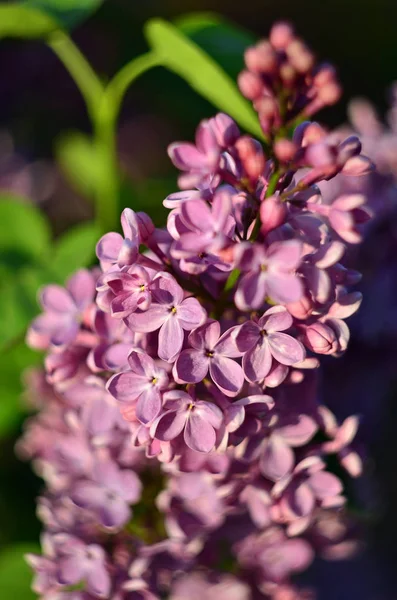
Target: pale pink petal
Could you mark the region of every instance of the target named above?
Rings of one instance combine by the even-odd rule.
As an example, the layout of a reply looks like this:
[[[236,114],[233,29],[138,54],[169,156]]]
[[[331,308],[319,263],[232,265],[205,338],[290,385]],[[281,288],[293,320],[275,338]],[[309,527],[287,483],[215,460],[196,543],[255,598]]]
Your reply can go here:
[[[213,427],[200,416],[195,414],[195,410],[193,409],[189,416],[185,429],[184,436],[184,440],[188,447],[195,451],[200,452],[207,453],[211,451],[215,445],[216,437]]]
[[[222,356],[216,355],[209,361],[209,368],[211,377],[214,382],[226,396],[236,396],[241,389],[244,382],[244,376],[243,371],[240,365],[232,359]]]
[[[200,351],[192,349],[182,351],[175,364],[175,368],[177,376],[181,381],[192,383],[198,383],[204,379],[208,371],[209,357],[205,356],[205,354]]]
[[[184,337],[183,330],[175,314],[171,314],[166,320],[159,331],[158,346],[158,355],[163,361],[172,362],[180,352],[182,348]]]
[[[305,356],[305,350],[303,345],[298,340],[287,334],[279,332],[275,332],[268,335],[267,337],[271,352],[275,359],[282,364],[289,366],[304,360]]]
[[[243,362],[243,366],[244,372],[248,380],[254,382],[260,381],[268,375],[272,364],[272,356],[267,338],[261,338],[259,342],[250,350],[244,355]]]
[[[277,331],[283,331],[291,327],[293,323],[292,317],[286,308],[282,306],[274,306],[266,311],[262,317],[260,318],[258,323],[259,327],[265,329],[269,333]]]
[[[266,477],[272,481],[278,481],[292,471],[295,459],[294,454],[290,447],[286,444],[282,438],[276,435],[271,435],[269,439],[266,442],[260,461],[260,467],[261,471]]]

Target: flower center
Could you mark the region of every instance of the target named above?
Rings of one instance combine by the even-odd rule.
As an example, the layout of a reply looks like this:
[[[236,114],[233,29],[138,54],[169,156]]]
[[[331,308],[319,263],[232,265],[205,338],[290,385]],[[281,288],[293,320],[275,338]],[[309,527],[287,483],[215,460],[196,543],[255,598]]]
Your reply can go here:
[[[139,289],[140,289],[141,292],[145,291],[146,287],[145,284],[142,284]]]
[[[151,385],[156,385],[158,381],[158,378],[157,377],[153,377],[151,383],[153,384]]]
[[[170,312],[173,314],[176,314],[177,310],[175,306],[173,306],[170,308]]]
[[[210,350],[206,349],[205,354],[207,357],[212,358],[214,356],[214,352]]]
[[[261,264],[260,269],[262,272],[266,272],[268,269],[268,268],[267,264]]]

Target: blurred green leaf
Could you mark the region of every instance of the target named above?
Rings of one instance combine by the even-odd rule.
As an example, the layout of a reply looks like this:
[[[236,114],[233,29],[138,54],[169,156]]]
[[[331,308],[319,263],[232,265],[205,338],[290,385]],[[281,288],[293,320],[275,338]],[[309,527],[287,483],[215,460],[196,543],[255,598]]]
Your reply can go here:
[[[250,32],[241,28],[236,25],[231,23],[214,13],[190,13],[175,20],[176,27],[181,31],[205,51],[236,81],[237,76],[244,66],[244,52],[247,47],[255,43],[256,37]]]
[[[32,39],[37,39],[44,38],[52,32],[58,29],[59,25],[51,17],[37,9],[18,4],[0,4],[0,37],[18,37]]]
[[[264,138],[256,115],[250,104],[242,96],[233,80],[208,54],[173,25],[161,19],[152,19],[146,24],[145,31],[149,43],[158,56],[162,64],[182,77],[199,93],[221,110],[229,114],[246,129],[258,137]]]
[[[89,266],[92,262],[95,256],[95,247],[99,237],[95,223],[90,222],[80,224],[70,229],[61,237],[56,241],[51,264],[51,270],[57,277],[57,281],[62,281],[71,273],[81,267]]]
[[[50,228],[47,220],[37,207],[15,196],[0,194],[0,266],[14,270],[22,268],[29,264],[38,264],[49,256],[50,242]]]
[[[30,589],[32,578],[32,571],[25,561],[24,556],[27,553],[39,553],[40,549],[38,545],[25,543],[7,547],[0,555],[0,597],[4,600],[33,600],[38,597]]]
[[[19,342],[0,354],[0,438],[13,431],[20,421],[21,417],[26,411],[22,401],[21,396],[23,389],[22,374],[25,369],[41,362],[41,355],[29,349],[22,338]],[[0,593],[0,598],[4,597]]]
[[[104,0],[25,0],[24,5],[41,10],[55,19],[59,24],[68,29],[73,28],[88,18],[93,13],[97,10]]]
[[[68,134],[61,136],[57,143],[56,148],[57,158],[63,172],[74,189],[88,198],[93,199],[98,186],[102,171],[98,154],[92,140],[85,134],[78,132],[69,132]]]

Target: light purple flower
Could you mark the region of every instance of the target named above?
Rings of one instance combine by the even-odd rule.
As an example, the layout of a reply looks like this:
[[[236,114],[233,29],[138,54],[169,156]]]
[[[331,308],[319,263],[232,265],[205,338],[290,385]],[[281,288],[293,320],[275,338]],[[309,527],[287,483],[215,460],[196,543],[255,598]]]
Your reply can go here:
[[[115,265],[121,267],[134,264],[138,257],[140,243],[144,243],[150,236],[153,232],[154,226],[149,216],[144,213],[136,213],[127,207],[122,213],[121,218],[121,223],[124,235],[124,239],[119,233],[111,232],[106,234],[99,240],[96,250],[98,258],[104,271],[107,271]]]
[[[203,380],[209,371],[211,378],[220,390],[227,396],[234,396],[238,394],[242,387],[244,380],[242,368],[233,358],[241,356],[242,352],[238,350],[233,336],[235,328],[230,329],[221,336],[219,322],[209,319],[205,324],[193,331],[189,336],[188,341],[192,348],[182,351],[174,366],[174,373],[179,381],[191,383],[197,383]]]
[[[91,479],[79,480],[71,489],[70,496],[73,502],[78,506],[93,512],[104,528],[118,529],[127,523],[131,515],[130,505],[138,502],[141,494],[142,486],[137,474],[130,469],[120,469],[115,462],[105,458],[97,461],[93,467]]]
[[[231,197],[228,190],[221,190],[215,194],[211,207],[203,199],[194,199],[183,204],[180,210],[180,219],[185,230],[173,244],[171,253],[174,258],[184,259],[184,263],[200,260],[203,266],[199,272],[205,270],[207,265],[212,265],[222,270],[231,270],[231,265],[221,259],[219,252],[226,246],[231,243],[235,228],[235,222],[231,215],[232,209]]]
[[[324,508],[341,507],[346,499],[341,495],[343,488],[341,481],[333,474],[325,470],[325,463],[314,455],[303,460],[297,465],[292,473],[277,483],[272,490],[273,497],[278,499],[278,508],[284,521],[289,523],[287,531],[290,535],[297,535],[307,528],[311,521],[315,507],[320,506]]]
[[[302,251],[301,243],[296,239],[283,242],[275,242],[266,249],[263,245],[255,244],[240,244],[236,249],[238,266],[244,274],[239,283],[235,296],[236,305],[241,310],[259,309],[264,305],[266,298],[270,297],[272,301],[282,304],[298,301],[302,295],[303,291],[302,283],[295,272],[300,263]]]
[[[273,358],[283,365],[290,366],[303,360],[305,356],[304,347],[298,340],[283,332],[292,326],[293,320],[289,312],[283,306],[276,306],[267,310],[257,322],[247,321],[241,327],[236,336],[236,344],[239,350],[245,353],[243,359],[243,370],[248,380],[254,382],[263,380],[271,370]]]
[[[147,311],[133,313],[126,319],[126,323],[132,331],[148,333],[160,329],[158,341],[158,354],[160,358],[168,362],[173,362],[181,351],[184,338],[184,331],[189,331],[200,325],[207,316],[197,299],[190,297],[184,299],[184,292],[172,275],[163,272],[156,275],[152,283],[153,302]]]
[[[114,398],[107,392],[103,379],[94,376],[90,376],[82,381],[71,385],[64,391],[64,396],[72,406],[81,407],[81,420],[82,424],[87,430],[90,435],[99,435],[111,431],[114,427],[120,423],[121,419],[120,411]]]
[[[146,269],[138,265],[135,265],[125,270],[117,271],[112,271],[104,274],[101,280],[101,284],[106,284],[113,294],[113,297],[110,303],[110,311],[112,316],[116,318],[124,318],[139,308],[142,310],[147,310],[151,303],[151,296],[150,285],[152,277]]]
[[[180,177],[178,182],[181,189],[188,189],[192,187],[198,187],[204,183],[204,187],[208,187],[207,183],[211,180],[218,168],[221,153],[220,148],[213,130],[210,123],[204,120],[200,124],[196,132],[196,144],[185,142],[175,142],[169,146],[168,153],[174,165],[187,174]]]
[[[45,312],[34,319],[27,333],[27,342],[31,347],[39,349],[47,349],[50,345],[60,349],[71,343],[79,333],[80,324],[85,312],[93,301],[95,293],[95,280],[93,274],[86,270],[78,270],[68,281],[65,288],[54,284],[44,287],[41,293],[40,303]]]
[[[121,403],[121,412],[127,420],[131,420],[132,413],[142,424],[147,424],[157,417],[161,409],[161,391],[167,387],[168,382],[168,378],[164,369],[158,367],[150,356],[141,351],[132,351],[128,357],[128,362],[131,370],[115,374],[109,380],[107,384],[107,388],[112,395]]]
[[[174,439],[183,432],[183,438],[187,446],[193,450],[199,452],[210,452],[214,447],[216,440],[216,430],[220,428],[223,420],[223,415],[221,410],[214,404],[205,401],[195,400],[190,395],[185,392],[176,390],[164,393],[164,411],[153,423],[150,430],[153,437],[162,441],[170,441]]]
[[[66,534],[58,534],[53,537],[52,542],[57,559],[57,579],[58,583],[64,586],[72,586],[84,582],[86,591],[96,597],[103,598],[108,598],[111,588],[111,581],[106,562],[106,555],[104,549],[100,546],[96,544],[86,544],[79,539]]]

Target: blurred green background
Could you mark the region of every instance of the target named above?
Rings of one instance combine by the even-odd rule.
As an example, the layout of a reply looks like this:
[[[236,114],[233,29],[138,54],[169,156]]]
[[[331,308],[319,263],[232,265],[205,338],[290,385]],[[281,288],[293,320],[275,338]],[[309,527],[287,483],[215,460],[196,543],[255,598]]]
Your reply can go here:
[[[0,378],[0,599],[32,597],[27,590],[28,571],[22,567],[21,551],[38,541],[40,527],[35,515],[35,500],[42,483],[33,475],[29,466],[16,459],[13,448],[27,412],[21,399],[20,373],[26,365],[41,359],[23,347],[24,322],[38,310],[32,298],[39,284],[52,279],[60,281],[77,266],[91,260],[96,231],[90,223],[94,215],[93,194],[98,168],[84,134],[91,136],[92,126],[81,94],[57,57],[41,41],[0,39],[0,275],[0,308],[2,315]],[[143,32],[144,23],[155,16],[173,20],[192,12],[216,12],[242,28],[232,44],[216,35],[210,28],[198,39],[234,78],[243,66],[242,51],[250,37],[266,36],[273,21],[288,18],[321,59],[327,59],[337,66],[345,94],[339,105],[320,114],[317,118],[332,127],[345,122],[347,101],[355,96],[365,96],[376,104],[383,113],[387,105],[387,90],[397,76],[397,45],[396,40],[397,4],[396,0],[252,0],[248,2],[189,0],[113,0],[88,2],[28,0],[24,5],[40,7],[51,5],[55,16],[65,18],[76,43],[102,80],[106,81],[134,57],[146,52],[148,47]],[[162,68],[154,68],[134,83],[125,96],[118,125],[117,150],[120,173],[120,205],[148,211],[161,224],[163,214],[161,200],[176,188],[176,173],[166,154],[167,145],[175,139],[191,139],[199,120],[214,114],[215,108],[175,74]],[[396,525],[388,508],[397,498],[397,480],[394,474],[381,489],[387,498],[384,518],[373,540],[375,561],[364,563],[369,569],[380,570],[380,580],[387,580],[389,553],[395,541]],[[378,461],[379,478],[384,482],[394,462],[384,462],[383,448],[375,444],[371,450]],[[386,582],[382,599],[395,600],[397,593]],[[376,598],[362,592],[344,597]],[[355,571],[342,567],[343,578]],[[24,222],[29,223],[27,237]]]

